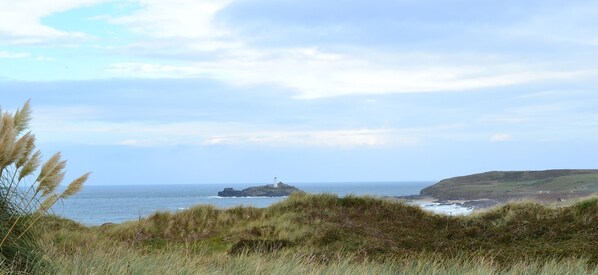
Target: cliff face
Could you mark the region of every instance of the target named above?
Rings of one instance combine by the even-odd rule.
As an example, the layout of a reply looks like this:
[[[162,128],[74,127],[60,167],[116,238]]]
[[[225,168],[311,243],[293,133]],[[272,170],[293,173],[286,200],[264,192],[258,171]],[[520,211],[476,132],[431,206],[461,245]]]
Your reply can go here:
[[[446,179],[422,190],[420,194],[426,196],[431,196],[438,199],[457,200],[489,199],[506,200],[526,197],[550,200],[561,198],[566,198],[586,196],[598,191],[598,170],[548,170],[544,171],[496,171]]]
[[[232,188],[226,188],[222,191],[218,192],[218,196],[223,197],[279,197],[288,196],[294,192],[301,191],[301,190],[293,186],[288,185],[283,183],[279,183],[277,188],[272,185],[268,185],[255,187],[250,187],[239,191]]]

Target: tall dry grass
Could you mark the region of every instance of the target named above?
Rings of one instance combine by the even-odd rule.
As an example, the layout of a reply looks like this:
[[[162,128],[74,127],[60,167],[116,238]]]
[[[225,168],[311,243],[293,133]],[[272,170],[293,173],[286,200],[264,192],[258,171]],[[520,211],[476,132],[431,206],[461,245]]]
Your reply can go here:
[[[323,262],[308,251],[283,250],[272,253],[243,253],[236,255],[229,255],[221,253],[209,253],[202,251],[190,254],[179,248],[146,251],[141,249],[128,246],[110,245],[99,245],[93,246],[81,246],[67,253],[49,246],[48,250],[55,256],[53,260],[56,271],[61,274],[189,274],[265,274],[304,274],[308,275],[327,274],[446,274],[555,274],[598,274],[598,269],[590,265],[583,259],[551,259],[544,261],[517,261],[508,266],[499,265],[488,258],[463,256],[448,259],[434,254],[421,254],[384,262],[365,260],[356,255],[341,253],[330,255],[330,260]]]
[[[65,176],[66,161],[62,160],[60,152],[55,154],[42,165],[42,155],[35,145],[35,135],[27,131],[31,118],[31,110],[29,101],[13,114],[0,111],[0,268],[11,273],[28,272],[43,265],[41,258],[42,253],[36,246],[35,228],[38,222],[58,200],[67,198],[79,191],[89,175],[88,173],[71,182],[64,192],[55,192]]]

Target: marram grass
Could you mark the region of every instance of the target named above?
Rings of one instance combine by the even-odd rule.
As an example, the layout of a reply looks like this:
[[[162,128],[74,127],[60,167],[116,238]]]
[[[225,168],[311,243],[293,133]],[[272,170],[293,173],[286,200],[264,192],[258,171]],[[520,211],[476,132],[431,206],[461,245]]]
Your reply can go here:
[[[182,249],[158,250],[149,252],[125,246],[114,246],[110,247],[84,247],[68,253],[68,254],[50,250],[51,254],[59,256],[52,260],[56,266],[54,270],[61,274],[241,274],[285,274],[394,274],[584,274],[598,274],[598,269],[589,267],[586,261],[577,259],[551,260],[540,262],[515,262],[506,268],[487,259],[466,257],[447,259],[431,254],[416,255],[398,260],[382,262],[364,260],[345,254],[333,255],[333,261],[322,262],[312,255],[299,252],[282,251],[266,254],[252,254],[244,253],[237,255],[195,253],[189,254]]]
[[[109,239],[135,245],[159,248],[175,244],[184,244],[194,247],[208,247],[212,250],[226,250],[234,254],[245,250],[264,251],[277,250],[281,248],[315,250],[324,256],[339,250],[344,250],[368,259],[386,259],[413,253],[437,253],[449,258],[464,253],[483,255],[501,263],[539,259],[578,257],[585,258],[592,264],[598,263],[598,198],[591,198],[566,207],[554,208],[531,203],[516,203],[503,206],[471,216],[454,217],[429,213],[417,207],[394,201],[367,197],[356,197],[352,196],[341,198],[329,194],[318,195],[294,194],[286,200],[264,209],[241,207],[229,209],[220,209],[210,206],[197,206],[179,213],[159,212],[146,218],[93,230]]]

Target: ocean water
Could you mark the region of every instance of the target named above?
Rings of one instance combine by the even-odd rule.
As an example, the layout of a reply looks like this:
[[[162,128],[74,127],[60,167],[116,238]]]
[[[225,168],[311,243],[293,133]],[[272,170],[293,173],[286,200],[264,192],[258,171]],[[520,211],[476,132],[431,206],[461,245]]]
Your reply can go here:
[[[57,203],[52,209],[53,213],[88,225],[100,225],[107,222],[120,223],[145,217],[157,211],[180,211],[199,204],[206,204],[224,208],[232,207],[241,205],[259,207],[266,207],[286,198],[270,198],[266,197],[252,198],[223,198],[217,196],[217,192],[222,190],[226,187],[232,187],[238,190],[253,186],[257,184],[211,184],[181,185],[171,184],[169,185],[139,185],[85,186],[81,192],[70,198]],[[359,183],[289,183],[304,191],[310,193],[331,193],[343,196],[347,194],[381,196],[397,196],[418,194],[421,189],[433,184],[435,182],[361,182]],[[429,203],[420,205],[428,209],[449,214],[460,213],[467,210],[463,209],[442,210],[443,206],[437,206]]]

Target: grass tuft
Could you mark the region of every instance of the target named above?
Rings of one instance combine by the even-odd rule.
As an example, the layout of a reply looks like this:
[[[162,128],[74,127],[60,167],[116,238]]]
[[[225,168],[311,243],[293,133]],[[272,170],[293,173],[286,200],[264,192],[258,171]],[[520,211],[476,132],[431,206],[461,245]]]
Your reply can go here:
[[[35,149],[35,136],[30,133],[23,134],[28,127],[31,117],[29,100],[22,108],[16,111],[14,115],[9,113],[1,113],[0,126],[0,273],[20,274],[37,273],[45,273],[50,271],[45,269],[48,265],[43,252],[38,247],[40,229],[38,222],[58,199],[67,197],[77,192],[85,181],[86,177],[78,179],[75,186],[69,187],[65,193],[59,194],[54,191],[64,178],[66,161],[60,161],[60,153],[56,154],[43,165],[39,174],[33,182],[29,182],[29,177],[33,176],[41,163],[41,153]]]

